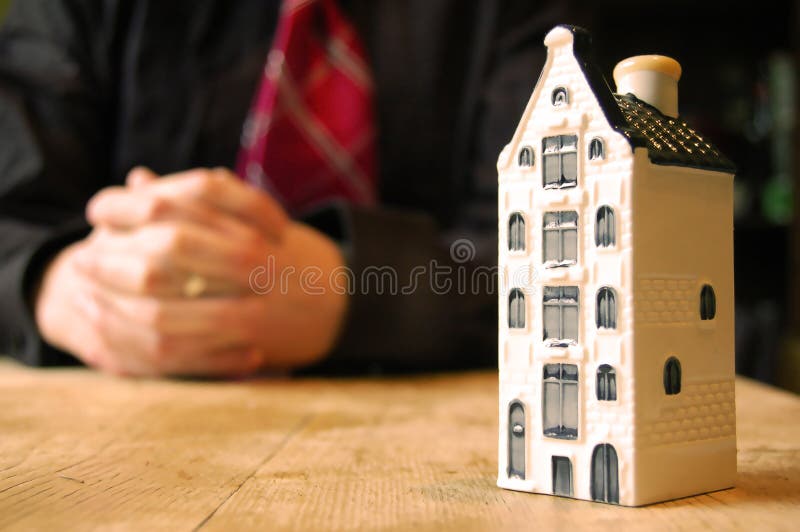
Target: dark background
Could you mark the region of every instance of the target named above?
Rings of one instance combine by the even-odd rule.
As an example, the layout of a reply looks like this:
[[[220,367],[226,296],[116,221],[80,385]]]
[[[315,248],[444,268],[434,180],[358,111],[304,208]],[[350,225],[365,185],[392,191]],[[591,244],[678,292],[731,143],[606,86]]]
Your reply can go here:
[[[593,33],[598,61],[610,82],[614,64],[628,56],[654,52],[676,58],[683,66],[679,100],[681,116],[709,138],[737,164],[735,236],[736,304],[736,366],[738,372],[800,392],[800,281],[794,273],[800,269],[800,224],[791,204],[800,205],[800,163],[797,124],[799,94],[797,76],[800,55],[797,36],[800,31],[798,2],[789,0],[733,3],[714,0],[672,0],[648,3],[630,0],[584,1],[578,3],[574,19],[563,22],[584,24]],[[1,19],[10,0],[0,0]]]
[[[578,19],[592,29],[597,57],[610,82],[614,65],[625,57],[647,53],[658,53],[674,57],[682,64],[683,74],[679,86],[679,106],[682,117],[713,141],[737,165],[735,222],[736,372],[800,391],[800,350],[796,339],[800,328],[800,284],[797,280],[800,228],[792,207],[798,191],[798,139],[796,131],[798,99],[798,1],[725,2],[675,0],[649,3],[624,0],[603,2],[585,2]]]

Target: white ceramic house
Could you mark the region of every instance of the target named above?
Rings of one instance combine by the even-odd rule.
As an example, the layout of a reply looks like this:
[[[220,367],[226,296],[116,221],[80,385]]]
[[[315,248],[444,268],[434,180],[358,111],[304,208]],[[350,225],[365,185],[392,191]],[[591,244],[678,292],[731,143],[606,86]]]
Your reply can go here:
[[[591,58],[589,34],[579,28],[559,25],[546,35],[547,61],[514,136],[499,156],[499,364],[500,372],[498,485],[504,488],[635,506],[731,487],[736,475],[734,377],[733,164],[677,116],[678,62],[662,56],[641,56],[623,61],[614,70],[618,93],[613,93]]]

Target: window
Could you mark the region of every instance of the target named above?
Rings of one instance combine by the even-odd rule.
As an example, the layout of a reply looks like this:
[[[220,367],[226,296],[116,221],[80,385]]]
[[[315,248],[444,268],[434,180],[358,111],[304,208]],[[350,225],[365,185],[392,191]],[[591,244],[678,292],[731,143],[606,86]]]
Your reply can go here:
[[[550,346],[557,347],[565,347],[578,342],[579,288],[574,286],[552,287],[545,286],[543,294],[544,341]]]
[[[525,297],[521,290],[514,288],[509,295],[508,320],[508,324],[509,328],[525,328]]]
[[[595,232],[595,238],[596,246],[601,247],[609,247],[615,245],[616,241],[615,236],[615,217],[613,209],[608,206],[601,206],[597,212]]]
[[[520,167],[529,167],[533,166],[534,160],[534,156],[533,149],[529,146],[524,146],[520,151],[518,157],[518,163]]]
[[[607,364],[604,364],[598,367],[596,377],[596,395],[598,400],[603,401],[616,401],[617,397],[616,386],[616,373],[613,367]]]
[[[547,268],[574,265],[577,261],[577,247],[578,239],[577,235],[578,221],[577,211],[562,211],[560,212],[548,212],[544,214],[543,225],[543,262]]]
[[[615,291],[609,287],[601,287],[597,294],[596,307],[596,324],[598,328],[615,329],[617,325],[617,311]]]
[[[553,106],[560,106],[565,105],[569,103],[568,93],[565,87],[558,87],[553,90],[551,97],[551,102]]]
[[[569,458],[560,456],[552,456],[552,468],[553,490],[553,494],[570,497],[573,496],[572,475],[572,466]]]
[[[665,392],[668,395],[675,395],[681,392],[681,365],[677,358],[673,357],[670,357],[665,364],[664,368],[663,381]]]
[[[508,468],[507,473],[509,478],[516,477],[521,479],[525,479],[525,415],[524,408],[521,402],[517,401],[513,401],[509,407],[508,430]]]
[[[576,364],[548,364],[544,365],[543,407],[543,431],[545,436],[562,439],[577,439],[578,429],[578,369]]]
[[[711,285],[706,284],[702,287],[700,297],[700,312],[701,320],[710,320],[714,319],[716,312],[716,300],[715,293]]]
[[[508,236],[508,248],[512,251],[524,251],[526,242],[525,233],[525,222],[521,213],[516,212],[511,214],[509,219]]]
[[[605,155],[604,142],[599,138],[595,138],[591,140],[589,148],[589,160],[595,160],[604,159]]]
[[[562,135],[543,138],[543,185],[545,189],[573,187],[577,185],[577,135]]]
[[[606,443],[596,445],[592,455],[591,486],[591,497],[595,501],[617,504],[619,500],[618,459],[617,454],[613,446]]]

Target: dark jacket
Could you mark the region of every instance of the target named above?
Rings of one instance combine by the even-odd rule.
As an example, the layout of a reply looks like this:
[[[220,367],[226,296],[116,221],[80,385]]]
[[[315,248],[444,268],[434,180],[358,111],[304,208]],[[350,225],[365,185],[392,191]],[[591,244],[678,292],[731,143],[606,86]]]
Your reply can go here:
[[[304,218],[342,243],[351,267],[366,286],[353,296],[345,330],[326,368],[437,368],[496,362],[496,286],[468,286],[474,267],[496,265],[496,157],[512,133],[544,61],[543,35],[561,19],[558,7],[543,8],[539,2],[516,0],[349,0],[341,3],[358,29],[367,48],[376,84],[379,138],[381,209],[370,210],[335,204]],[[101,188],[121,183],[132,166],[145,165],[163,174],[193,167],[233,166],[242,127],[277,23],[277,0],[19,0],[13,5],[0,33],[0,343],[0,351],[37,366],[69,362],[70,357],[46,345],[36,331],[29,298],[43,267],[57,250],[88,232],[83,210],[88,199]],[[393,268],[399,286],[384,279],[384,294],[375,287],[383,265]],[[451,245],[458,240],[468,260],[450,261]],[[439,278],[430,277],[430,261],[438,260]],[[403,290],[412,278],[418,282],[416,290]]]

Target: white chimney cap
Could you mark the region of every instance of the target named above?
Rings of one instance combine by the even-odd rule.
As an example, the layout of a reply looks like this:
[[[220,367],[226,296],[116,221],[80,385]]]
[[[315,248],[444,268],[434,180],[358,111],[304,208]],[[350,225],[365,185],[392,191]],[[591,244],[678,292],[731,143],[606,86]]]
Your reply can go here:
[[[642,55],[628,58],[618,63],[614,69],[613,74],[618,94],[631,93],[638,98],[655,107],[665,115],[673,117],[678,117],[678,84],[681,74],[681,65],[675,60],[666,56],[656,55]]]

